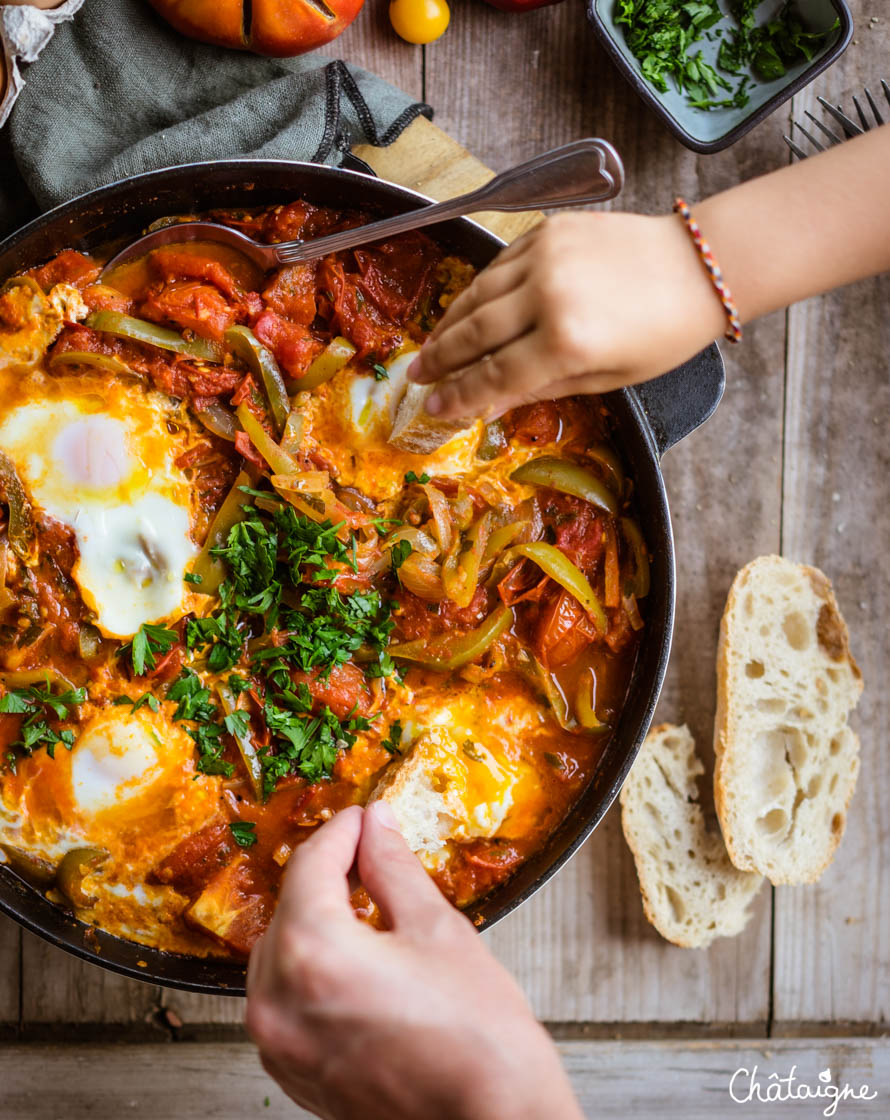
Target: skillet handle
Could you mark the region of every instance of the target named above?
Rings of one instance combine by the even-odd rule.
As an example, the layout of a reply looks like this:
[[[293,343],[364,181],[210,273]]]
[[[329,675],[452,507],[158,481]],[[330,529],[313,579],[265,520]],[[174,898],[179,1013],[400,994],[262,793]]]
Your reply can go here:
[[[643,409],[653,434],[660,457],[674,445],[705,422],[717,408],[725,388],[725,363],[715,342],[704,350],[682,365],[654,380],[635,386],[633,390]]]

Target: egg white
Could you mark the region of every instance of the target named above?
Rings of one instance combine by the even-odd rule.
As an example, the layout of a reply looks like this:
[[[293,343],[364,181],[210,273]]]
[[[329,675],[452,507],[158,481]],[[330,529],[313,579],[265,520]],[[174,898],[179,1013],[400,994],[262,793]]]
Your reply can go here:
[[[10,409],[0,424],[0,448],[12,459],[33,503],[75,532],[80,556],[72,574],[101,631],[110,637],[128,638],[144,623],[170,619],[183,613],[184,573],[198,551],[190,536],[190,490],[186,477],[173,462],[180,449],[167,427],[174,406],[162,395],[111,386],[104,398],[92,394],[26,401]]]

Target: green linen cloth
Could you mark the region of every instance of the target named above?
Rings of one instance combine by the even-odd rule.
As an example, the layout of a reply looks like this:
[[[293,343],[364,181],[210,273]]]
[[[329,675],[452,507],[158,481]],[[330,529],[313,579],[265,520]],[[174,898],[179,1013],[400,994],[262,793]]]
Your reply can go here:
[[[88,0],[72,22],[61,25],[37,61],[26,71],[26,84],[0,137],[0,237],[41,211],[95,187],[147,170],[188,162],[237,157],[286,158],[336,164],[352,143],[390,144],[416,116],[433,112],[367,71],[313,54],[290,59],[272,59],[197,43],[174,32],[143,0]]]

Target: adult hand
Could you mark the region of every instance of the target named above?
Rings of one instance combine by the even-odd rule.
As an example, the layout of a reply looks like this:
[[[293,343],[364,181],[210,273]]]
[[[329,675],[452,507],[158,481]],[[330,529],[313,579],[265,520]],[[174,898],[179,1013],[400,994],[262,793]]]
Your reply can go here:
[[[272,924],[252,953],[248,976],[247,1028],[259,1047],[264,1067],[295,1102],[324,1117],[393,1120],[576,1120],[581,1115],[555,1049],[508,973],[495,961],[469,922],[444,899],[399,834],[392,812],[385,803],[374,803],[366,811],[354,806],[337,814],[293,854]],[[387,930],[377,931],[357,919],[350,905],[348,879],[352,868],[380,909]]]
[[[693,355],[725,329],[725,314],[687,232],[679,218],[581,212],[550,218],[505,249],[450,306],[407,375],[414,381],[438,386],[425,405],[430,413],[445,418],[477,416],[492,418],[520,404],[578,393],[599,393],[657,376]]]

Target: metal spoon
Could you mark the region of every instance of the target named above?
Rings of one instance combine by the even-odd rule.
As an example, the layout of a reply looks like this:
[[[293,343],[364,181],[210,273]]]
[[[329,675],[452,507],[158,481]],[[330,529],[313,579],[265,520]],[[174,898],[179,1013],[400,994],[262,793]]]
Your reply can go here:
[[[213,222],[199,221],[174,224],[143,236],[112,258],[103,268],[103,278],[109,271],[162,245],[191,240],[213,240],[237,249],[265,272],[278,266],[309,260],[459,216],[482,211],[515,211],[559,208],[611,199],[621,191],[624,181],[623,163],[612,145],[602,139],[586,138],[547,152],[499,174],[483,186],[468,193],[406,213],[308,241],[299,240],[268,245],[261,244],[234,229]]]

